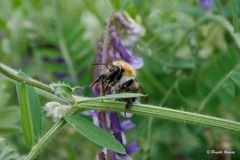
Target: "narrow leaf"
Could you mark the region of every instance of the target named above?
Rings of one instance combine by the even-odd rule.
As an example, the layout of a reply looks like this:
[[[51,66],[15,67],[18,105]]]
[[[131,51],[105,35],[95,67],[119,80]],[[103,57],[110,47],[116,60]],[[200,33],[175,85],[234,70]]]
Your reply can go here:
[[[131,108],[128,111],[131,113],[154,117],[159,118],[175,121],[183,123],[186,123],[208,127],[216,127],[233,131],[237,131],[240,132],[240,122],[236,121],[233,121],[229,120],[206,115],[188,112],[180,110],[177,110],[169,108],[157,106],[140,104],[133,104]],[[76,106],[80,109],[93,110],[108,110],[117,112],[121,112],[124,111],[125,103],[121,102],[113,101],[106,101],[102,102],[98,101],[92,101],[94,102],[83,103]]]
[[[189,59],[174,58],[170,60],[167,64],[168,67],[183,69],[188,69],[195,68],[196,66],[196,64],[193,60]]]
[[[80,97],[78,102],[86,102],[90,101],[103,100],[115,99],[119,99],[124,98],[122,99],[126,98],[141,97],[146,96],[146,95],[139,93],[122,93],[118,94],[112,94],[104,96],[102,96],[91,98],[85,98],[85,96],[82,100]],[[75,98],[77,98],[76,96]]]
[[[27,89],[27,85],[22,83],[21,84],[17,84],[17,91],[19,102],[20,109],[21,115],[21,120],[23,132],[25,139],[28,144],[28,145],[32,146],[34,143],[34,132],[32,118],[29,101],[28,93]]]
[[[234,71],[230,74],[230,76],[231,78],[235,84],[239,87],[240,87],[240,72]]]
[[[20,110],[16,107],[10,106],[8,107],[0,107],[0,132],[6,132],[4,133],[17,131],[19,130],[19,124],[18,126],[19,120],[19,113],[18,111]]]
[[[90,140],[99,145],[103,147],[105,147],[111,150],[115,151],[119,153],[125,154],[125,150],[121,143],[112,137],[114,136],[112,136],[102,129],[98,127],[91,122],[84,119],[78,116],[65,116],[64,119],[74,128],[81,134],[86,137]]]
[[[28,118],[33,128],[33,138],[34,142],[37,142],[38,138],[40,138],[42,134],[42,116],[41,105],[39,101],[38,95],[37,95],[35,90],[33,87],[22,83],[23,84],[19,84],[16,86],[21,86],[16,88],[19,88],[24,85],[25,94],[26,94],[25,98],[26,104],[24,104],[28,106],[22,106],[22,104],[19,97],[20,108],[21,114],[21,119],[26,119],[25,115],[24,114],[30,115],[29,116]],[[22,92],[19,91],[19,89],[17,89],[18,93],[18,97],[22,96]],[[23,74],[25,73],[20,72],[21,75],[26,77],[27,75]],[[24,113],[27,111],[21,109],[24,108],[28,111],[29,110],[30,112],[28,113]],[[23,120],[22,121],[23,123]]]
[[[36,140],[41,137],[42,133],[43,124],[42,123],[42,114],[41,105],[37,94],[36,93],[35,89],[31,86],[27,86],[28,90],[28,92],[30,108],[32,116],[33,125],[35,138],[37,138]]]

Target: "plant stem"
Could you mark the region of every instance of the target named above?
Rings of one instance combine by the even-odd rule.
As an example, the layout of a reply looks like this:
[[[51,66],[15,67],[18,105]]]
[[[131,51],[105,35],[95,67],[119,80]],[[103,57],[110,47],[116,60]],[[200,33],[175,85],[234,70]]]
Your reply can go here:
[[[209,116],[188,112],[167,108],[157,106],[147,105],[134,104],[132,108],[129,111],[133,113],[138,114],[155,117],[182,122],[196,124],[204,126],[215,127],[227,129],[235,131],[240,131],[240,123],[238,122]],[[112,101],[108,101],[104,100],[102,103],[98,98],[98,100],[81,102],[77,105],[79,108],[91,110],[108,110],[112,111],[123,112],[124,110],[125,103]],[[53,90],[52,88],[42,83],[32,79],[25,78],[21,76],[18,75],[17,72],[6,66],[1,63],[0,64],[0,73],[16,81],[17,81],[32,85],[40,90],[43,90],[52,94]],[[221,86],[231,73],[231,71],[229,74],[224,77],[222,81],[214,88],[217,88],[212,90],[211,96],[219,87],[217,86]],[[47,96],[48,95],[43,94],[43,95]]]
[[[53,88],[52,88],[47,85],[33,79],[24,77],[19,75],[18,76],[18,72],[1,63],[0,64],[0,73],[8,77],[13,80],[24,83],[31,85],[35,87],[43,90],[47,92],[53,93]]]
[[[63,119],[59,120],[57,123],[56,122],[53,126],[38,142],[37,144],[33,146],[31,150],[25,159],[26,160],[31,160],[35,158],[40,151],[44,148],[47,143],[52,137],[52,136],[56,134],[56,132],[66,124],[66,121]]]
[[[233,121],[220,118],[194,113],[183,111],[168,108],[156,106],[139,104],[134,104],[129,111],[129,112],[142,115],[155,117],[170,120],[179,122],[211,127],[215,127],[224,129],[228,129],[234,131],[239,131],[240,133],[240,122]],[[77,105],[79,108],[89,110],[107,110],[119,112],[123,112],[124,110],[125,103],[112,101],[106,101],[104,100],[103,102],[99,101],[94,101],[96,102],[90,101]]]
[[[149,148],[151,142],[152,126],[154,119],[153,117],[149,117],[148,122],[147,138],[147,144]],[[160,106],[164,105],[164,104],[167,100],[176,86],[176,85],[178,82],[178,80],[175,80],[175,81],[172,85],[168,90],[164,97],[163,98],[160,104]],[[145,159],[147,159],[146,157]]]
[[[110,32],[112,17],[112,15],[110,15],[107,19],[106,23],[106,27],[104,32],[103,47],[103,52],[102,50],[103,54],[102,61],[103,63],[107,63],[107,51],[110,39],[109,40],[110,35],[109,37]]]
[[[223,77],[211,91],[212,92],[208,92],[210,93],[204,98],[199,107],[198,110],[199,113],[202,112],[208,102],[219,88],[223,85],[226,80],[228,80],[229,76],[229,74],[227,74],[227,75]]]

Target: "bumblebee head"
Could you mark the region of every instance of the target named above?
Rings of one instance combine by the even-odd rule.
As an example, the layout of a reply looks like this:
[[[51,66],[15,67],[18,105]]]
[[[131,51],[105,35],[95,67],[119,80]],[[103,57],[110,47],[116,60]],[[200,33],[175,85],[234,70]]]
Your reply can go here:
[[[117,75],[121,74],[122,70],[123,69],[119,66],[111,64],[108,68],[108,71],[107,72],[110,77],[113,76],[113,77]]]
[[[111,69],[115,71],[116,70],[120,71],[118,70],[122,70],[122,75],[125,76],[134,76],[134,77],[136,76],[136,72],[135,70],[131,65],[124,61],[120,60],[119,61],[115,61],[113,62],[111,67],[110,68],[110,69],[113,68]]]

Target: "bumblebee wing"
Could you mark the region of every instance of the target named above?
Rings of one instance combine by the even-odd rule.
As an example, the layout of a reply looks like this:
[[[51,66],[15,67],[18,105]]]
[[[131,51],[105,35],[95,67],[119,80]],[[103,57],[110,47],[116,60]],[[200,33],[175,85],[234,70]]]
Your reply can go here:
[[[73,95],[81,96],[85,96],[90,97],[92,93],[92,90],[90,86],[76,86],[78,87],[74,87],[73,90]]]
[[[147,104],[148,102],[148,96],[141,85],[139,81],[135,80],[138,84],[139,86],[139,91],[138,92],[143,94],[146,95],[140,98],[141,102],[142,103]]]

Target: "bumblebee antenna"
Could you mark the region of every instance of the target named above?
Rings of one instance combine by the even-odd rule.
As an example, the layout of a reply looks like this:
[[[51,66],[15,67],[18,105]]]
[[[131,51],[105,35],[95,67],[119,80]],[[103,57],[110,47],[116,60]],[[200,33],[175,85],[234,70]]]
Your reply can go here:
[[[105,65],[109,70],[109,67],[107,63],[93,63],[93,65]]]

